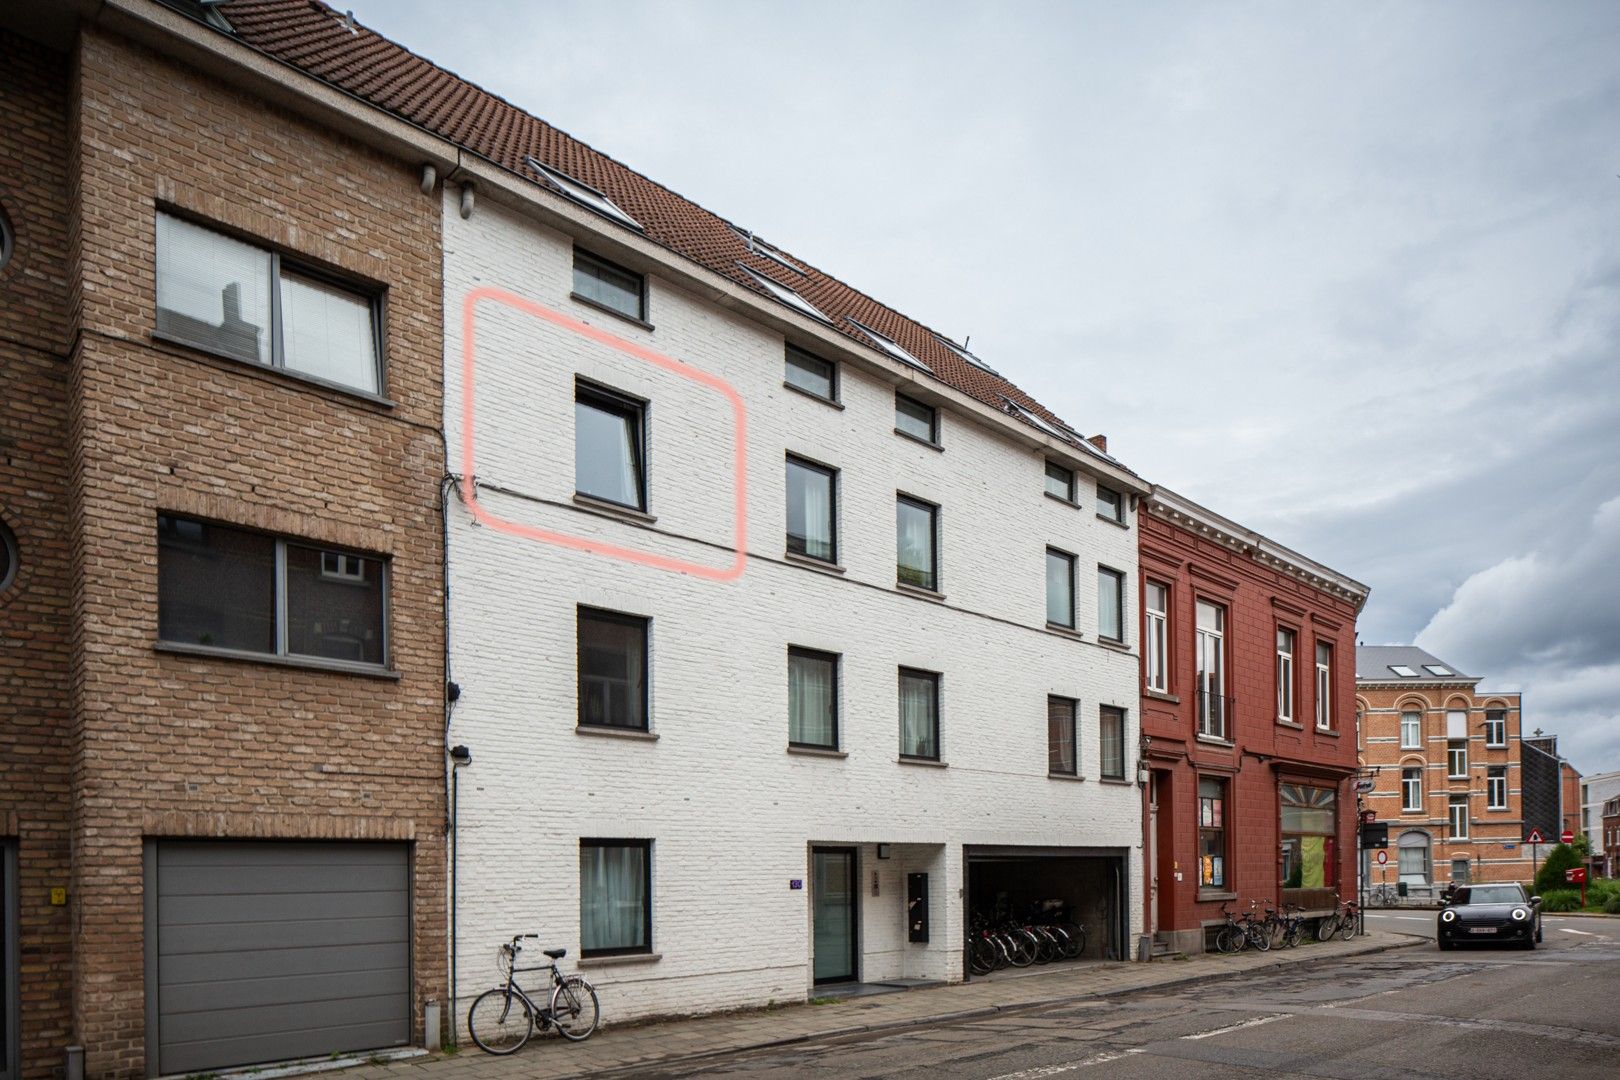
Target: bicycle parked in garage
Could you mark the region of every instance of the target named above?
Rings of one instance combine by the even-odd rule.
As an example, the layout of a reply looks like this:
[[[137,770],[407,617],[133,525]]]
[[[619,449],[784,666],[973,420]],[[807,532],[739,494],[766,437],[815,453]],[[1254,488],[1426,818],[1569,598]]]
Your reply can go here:
[[[502,1055],[514,1053],[524,1045],[536,1029],[555,1028],[566,1040],[583,1041],[596,1031],[600,1018],[600,1006],[594,986],[578,974],[563,976],[556,962],[566,955],[566,949],[542,950],[551,963],[526,969],[518,967],[518,957],[525,939],[539,939],[537,934],[520,934],[501,946],[501,962],[506,971],[505,985],[488,990],[475,999],[468,1013],[468,1029],[474,1043],[487,1053]],[[550,974],[550,996],[546,1008],[538,1008],[531,996],[516,982],[516,974],[548,970]]]

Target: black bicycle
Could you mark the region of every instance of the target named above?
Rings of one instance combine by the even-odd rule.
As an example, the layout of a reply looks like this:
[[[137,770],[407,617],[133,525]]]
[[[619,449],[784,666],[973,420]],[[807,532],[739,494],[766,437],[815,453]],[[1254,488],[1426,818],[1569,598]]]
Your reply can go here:
[[[501,946],[502,962],[506,970],[506,984],[484,992],[473,1002],[468,1015],[469,1032],[475,1044],[487,1053],[502,1055],[513,1053],[522,1047],[536,1030],[554,1028],[568,1040],[583,1041],[596,1031],[600,1019],[600,1007],[595,988],[579,974],[563,976],[556,961],[566,956],[566,949],[542,950],[550,965],[522,969],[517,965],[524,939],[538,939],[536,934],[521,934]],[[531,997],[515,980],[518,973],[550,971],[550,995],[547,1007],[538,1009]]]

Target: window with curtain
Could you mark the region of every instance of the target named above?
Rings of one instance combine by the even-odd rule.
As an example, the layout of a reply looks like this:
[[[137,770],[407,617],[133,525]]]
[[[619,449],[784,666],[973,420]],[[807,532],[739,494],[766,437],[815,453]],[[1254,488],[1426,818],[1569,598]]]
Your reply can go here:
[[[645,404],[594,385],[576,382],[575,488],[579,494],[639,510],[646,510],[644,456]]]
[[[790,344],[785,347],[785,381],[788,385],[816,397],[829,401],[837,401],[837,369],[835,363],[821,359]]]
[[[1126,775],[1125,731],[1126,711],[1122,708],[1107,705],[1099,707],[1100,759],[1100,776],[1105,779],[1124,779]]]
[[[1071,776],[1077,775],[1078,763],[1076,720],[1077,702],[1071,699],[1049,695],[1048,707],[1049,774]]]
[[[585,957],[646,953],[651,951],[651,840],[581,839],[580,845],[580,952]]]
[[[1168,652],[1169,630],[1168,626],[1169,586],[1148,580],[1144,590],[1144,669],[1147,688],[1160,692],[1168,692]]]
[[[576,297],[638,321],[646,321],[645,277],[600,257],[577,248],[574,252],[573,277],[573,290]]]
[[[1045,490],[1047,494],[1070,503],[1076,502],[1075,478],[1074,471],[1048,460],[1045,464]]]
[[[1099,566],[1097,576],[1098,600],[1098,633],[1101,638],[1115,642],[1124,642],[1124,575],[1118,571]]]
[[[1422,782],[1422,767],[1404,767],[1401,772],[1402,811],[1421,811],[1423,807]]]
[[[937,555],[937,507],[903,495],[897,497],[897,579],[899,583],[934,591],[938,590]]]
[[[1224,631],[1225,609],[1215,604],[1200,600],[1196,605],[1197,714],[1199,734],[1223,739],[1227,737],[1227,712],[1224,691]]]
[[[1422,749],[1423,745],[1421,729],[1421,712],[1414,710],[1406,710],[1401,713],[1400,743],[1401,749]]]
[[[836,511],[836,471],[789,455],[786,466],[787,527],[787,550],[791,553],[828,562],[837,562],[835,515]]]
[[[1337,886],[1336,848],[1337,836],[1337,798],[1335,789],[1287,783],[1280,785],[1282,868],[1284,889],[1328,889]]]
[[[789,704],[789,741],[791,745],[835,750],[838,745],[837,671],[839,658],[835,654],[793,647],[789,651],[788,676]]]
[[[1048,547],[1046,551],[1046,619],[1049,624],[1071,628],[1075,626],[1074,581],[1075,556]]]
[[[1430,839],[1426,833],[1414,831],[1402,834],[1397,841],[1397,863],[1399,880],[1412,884],[1427,885],[1431,881]]]
[[[1330,730],[1333,722],[1332,695],[1332,648],[1330,644],[1318,642],[1315,649],[1316,665],[1316,725],[1319,730]]]
[[[1226,800],[1227,782],[1222,778],[1200,777],[1198,781],[1198,880],[1200,888],[1225,889],[1229,886],[1226,871]]]
[[[647,669],[649,618],[580,606],[578,610],[578,722],[580,726],[648,730]]]
[[[900,756],[937,761],[940,755],[939,738],[939,674],[902,668],[899,676]]]
[[[1276,655],[1276,681],[1277,715],[1279,720],[1290,723],[1294,722],[1294,662],[1296,643],[1296,636],[1293,630],[1279,626],[1277,630]]]
[[[156,217],[156,330],[159,336],[231,358],[299,373],[342,387],[373,394],[380,392],[380,304],[371,290],[341,282],[272,251],[233,238],[162,211]]]

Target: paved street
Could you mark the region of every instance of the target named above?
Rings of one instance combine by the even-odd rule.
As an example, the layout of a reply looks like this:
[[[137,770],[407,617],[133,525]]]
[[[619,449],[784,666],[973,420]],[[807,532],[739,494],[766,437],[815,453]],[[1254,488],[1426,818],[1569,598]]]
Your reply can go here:
[[[957,1077],[978,1080],[1027,1080],[1068,1074],[1116,1077],[1329,1077],[1362,1080],[1405,1078],[1594,1076],[1612,1074],[1620,1047],[1620,920],[1548,917],[1545,945],[1535,953],[1488,949],[1441,953],[1433,944],[1246,974],[1178,989],[1156,990],[873,1036],[829,1040],[632,1074],[650,1079],[711,1076],[782,1077]],[[1432,934],[1434,912],[1378,913],[1368,918],[1373,929]]]

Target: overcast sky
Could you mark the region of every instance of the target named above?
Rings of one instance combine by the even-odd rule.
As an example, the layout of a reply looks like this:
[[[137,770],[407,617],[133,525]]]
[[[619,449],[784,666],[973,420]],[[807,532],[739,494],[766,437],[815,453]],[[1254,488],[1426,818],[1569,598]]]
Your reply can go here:
[[[1498,689],[1525,690],[1525,727],[1549,730],[1583,773],[1620,768],[1620,58],[1620,3],[1080,4],[567,2],[350,0],[358,19],[923,322],[956,337],[1086,433],[1100,432],[1132,468],[1373,586],[1359,629],[1364,644],[1417,642]]]

